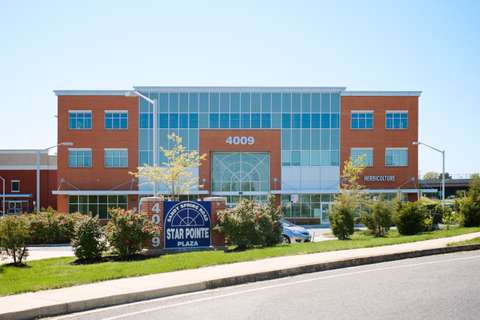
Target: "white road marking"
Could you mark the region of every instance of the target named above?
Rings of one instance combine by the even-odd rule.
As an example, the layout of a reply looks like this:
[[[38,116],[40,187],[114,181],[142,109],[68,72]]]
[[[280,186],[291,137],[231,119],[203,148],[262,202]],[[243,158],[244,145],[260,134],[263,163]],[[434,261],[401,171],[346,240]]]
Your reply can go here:
[[[245,294],[248,293],[265,290],[290,286],[309,282],[332,279],[342,277],[351,276],[373,272],[392,270],[413,267],[450,262],[479,259],[480,255],[471,257],[453,258],[453,259],[433,261],[410,264],[372,269],[324,276],[300,280],[260,287],[214,296],[210,296],[193,300],[166,305],[159,306],[142,310],[126,313],[106,318],[102,318],[102,320],[114,320],[165,309],[178,307],[190,304]],[[196,295],[205,293],[205,291],[200,291],[191,293],[155,299],[122,305],[108,307],[96,310],[88,311],[72,315],[61,317],[55,319],[68,319],[77,317],[81,315],[87,315],[114,309],[141,304],[150,303],[157,301],[162,301],[174,299],[183,296]],[[226,287],[214,289],[217,290],[226,289]],[[338,271],[338,269],[328,271]],[[275,281],[280,279],[271,279]]]

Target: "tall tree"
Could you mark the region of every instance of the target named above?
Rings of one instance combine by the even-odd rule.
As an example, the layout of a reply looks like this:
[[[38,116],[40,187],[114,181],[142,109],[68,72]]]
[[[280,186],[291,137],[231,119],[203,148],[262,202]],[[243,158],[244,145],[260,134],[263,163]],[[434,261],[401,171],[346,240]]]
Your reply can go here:
[[[178,200],[180,194],[188,193],[192,186],[198,184],[198,177],[193,176],[192,171],[200,166],[202,161],[206,159],[206,154],[200,155],[197,150],[187,151],[182,142],[182,138],[174,133],[168,134],[168,139],[173,142],[172,148],[168,149],[161,147],[159,148],[167,160],[159,166],[154,166],[146,165],[137,168],[137,172],[129,173],[138,178],[140,177],[144,178],[149,182],[164,185],[168,191],[168,194],[172,200]]]

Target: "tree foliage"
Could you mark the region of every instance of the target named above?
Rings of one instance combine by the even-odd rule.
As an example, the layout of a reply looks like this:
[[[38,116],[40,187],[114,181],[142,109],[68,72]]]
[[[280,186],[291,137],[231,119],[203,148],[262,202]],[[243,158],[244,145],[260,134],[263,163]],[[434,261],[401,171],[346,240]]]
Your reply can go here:
[[[23,265],[23,261],[28,255],[27,243],[29,242],[30,238],[29,226],[27,218],[24,216],[7,216],[0,219],[0,253],[12,258],[13,260],[13,264],[18,266]]]
[[[366,207],[367,203],[366,193],[362,191],[363,187],[360,183],[360,176],[365,168],[364,161],[364,156],[360,156],[355,162],[350,159],[346,160],[343,167],[341,178],[341,188],[340,193],[336,196],[333,204],[330,209],[329,218],[332,230],[332,231],[337,238],[342,240],[349,239],[354,230],[354,221],[356,215],[360,215],[362,210]]]
[[[440,173],[432,171],[428,171],[430,172],[426,172],[423,176],[423,179],[426,180],[435,180],[440,179]]]
[[[167,138],[173,143],[172,148],[168,149],[160,147],[160,151],[164,154],[166,161],[157,166],[145,165],[137,168],[138,172],[131,172],[136,178],[143,177],[150,183],[163,185],[167,190],[172,200],[177,200],[179,195],[187,192],[198,183],[198,178],[194,176],[192,171],[200,166],[202,161],[206,159],[206,154],[200,155],[197,150],[189,151],[182,145],[182,138],[174,133],[170,133]]]
[[[368,210],[362,213],[361,218],[361,222],[377,237],[382,237],[386,235],[390,228],[393,222],[392,222],[394,210],[392,203],[381,198],[371,202]]]
[[[472,175],[469,187],[469,190],[466,197],[457,200],[457,206],[459,210],[461,223],[462,225],[467,227],[476,226],[480,226],[480,175]]]

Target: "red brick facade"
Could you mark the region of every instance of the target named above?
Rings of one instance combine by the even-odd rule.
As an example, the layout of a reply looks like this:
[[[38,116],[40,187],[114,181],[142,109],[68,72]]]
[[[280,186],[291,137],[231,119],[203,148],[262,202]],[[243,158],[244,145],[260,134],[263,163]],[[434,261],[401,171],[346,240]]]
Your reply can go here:
[[[128,173],[136,170],[138,163],[138,97],[116,96],[58,96],[58,142],[73,142],[73,148],[92,148],[92,168],[69,168],[68,163],[68,148],[64,147],[58,149],[58,184],[60,190],[137,190],[136,180]],[[106,168],[104,164],[104,148],[128,148],[128,168]],[[77,130],[69,128],[69,111],[76,110],[92,110],[92,128]],[[105,110],[117,110],[128,111],[128,129],[105,129]],[[58,196],[58,209],[64,211],[68,210],[67,197]]]
[[[364,175],[384,176],[394,176],[396,181],[386,182],[362,182],[370,189],[411,189],[418,188],[418,147],[411,142],[418,141],[418,96],[341,96],[341,163],[350,158],[351,148],[373,148],[373,167],[365,168]],[[385,148],[408,148],[408,167],[385,167]],[[408,129],[386,129],[385,118],[387,111],[396,110],[408,111]],[[373,111],[373,129],[351,129],[351,113],[356,110]]]

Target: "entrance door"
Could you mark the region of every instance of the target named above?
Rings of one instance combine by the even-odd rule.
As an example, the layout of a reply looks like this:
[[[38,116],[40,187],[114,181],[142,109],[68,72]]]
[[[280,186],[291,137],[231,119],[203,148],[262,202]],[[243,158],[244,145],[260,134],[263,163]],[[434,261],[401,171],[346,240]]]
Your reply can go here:
[[[329,212],[331,204],[332,203],[321,203],[321,224],[329,224]]]

